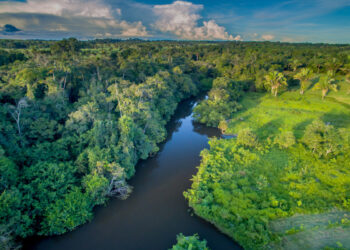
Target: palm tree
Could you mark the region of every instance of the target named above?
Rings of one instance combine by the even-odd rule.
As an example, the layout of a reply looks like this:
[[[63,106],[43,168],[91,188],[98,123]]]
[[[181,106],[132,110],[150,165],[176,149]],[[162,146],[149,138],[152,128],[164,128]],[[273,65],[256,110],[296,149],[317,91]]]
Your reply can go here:
[[[345,76],[345,80],[350,83],[350,73],[349,73]]]
[[[278,89],[284,85],[284,86],[288,86],[286,79],[282,73],[275,71],[271,72],[270,72],[266,75],[265,76],[265,83],[264,81],[265,86],[270,87],[271,89],[271,93],[275,96],[277,96],[278,92]]]
[[[312,79],[313,77],[313,71],[311,69],[307,68],[302,68],[300,72],[295,75],[294,74],[294,79],[296,79],[300,81],[300,94],[303,94],[306,88],[308,81]]]
[[[300,60],[296,59],[294,60],[289,63],[289,67],[292,68],[293,72],[295,72],[298,68],[298,67],[302,65],[299,61]]]
[[[328,71],[327,75],[320,77],[319,82],[315,84],[314,89],[321,89],[322,93],[322,99],[324,99],[327,94],[330,88],[331,89],[337,92],[337,85],[333,83],[335,80],[333,77],[333,72],[329,71]]]

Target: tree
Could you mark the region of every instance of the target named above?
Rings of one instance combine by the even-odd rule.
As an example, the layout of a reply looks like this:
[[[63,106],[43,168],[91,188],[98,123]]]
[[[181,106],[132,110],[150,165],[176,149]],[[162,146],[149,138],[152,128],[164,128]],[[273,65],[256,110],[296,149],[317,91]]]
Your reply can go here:
[[[6,157],[0,155],[0,192],[11,187],[11,186],[16,184],[18,180],[19,172],[18,166],[11,160]]]
[[[29,106],[26,100],[26,98],[21,98],[17,104],[16,106],[11,105],[10,107],[9,105],[9,111],[13,119],[16,121],[17,127],[18,133],[20,137],[22,133],[21,128],[21,116],[23,109],[28,107]]]
[[[300,94],[303,94],[307,86],[308,81],[312,79],[313,77],[313,71],[311,69],[307,68],[302,68],[300,72],[298,72],[295,76],[294,74],[294,79],[296,79],[300,81]]]
[[[287,148],[288,148],[295,144],[296,142],[294,135],[292,131],[285,131],[287,132],[282,132],[282,133],[275,137],[274,141],[275,142],[273,143],[278,145],[280,149]]]
[[[47,207],[44,220],[42,224],[43,228],[41,234],[46,235],[62,234],[88,221],[92,218],[91,205],[90,200],[87,194],[82,193],[80,189],[76,187],[74,187],[71,192],[66,195],[63,199],[59,199],[54,203],[48,207]]]
[[[253,148],[258,146],[258,141],[256,136],[252,131],[250,128],[246,128],[239,131],[237,137],[237,142],[240,146],[241,145],[248,147],[252,147]]]
[[[265,74],[265,86],[269,88],[271,88],[271,93],[275,96],[277,96],[278,92],[278,89],[282,87],[283,86],[288,86],[286,79],[282,73],[275,71],[271,71],[273,72],[269,72],[266,76]]]
[[[209,250],[209,248],[207,246],[207,242],[208,241],[204,240],[201,241],[197,233],[191,236],[186,236],[181,233],[178,235],[177,236],[177,244],[173,246],[170,250]]]
[[[222,120],[222,122],[221,120],[218,126],[218,128],[222,131],[220,132],[225,133],[228,128],[228,125],[226,120]]]
[[[298,69],[298,67],[302,65],[299,61],[300,60],[296,59],[292,61],[289,63],[289,65],[292,69],[294,72]]]
[[[341,152],[342,139],[337,129],[330,125],[327,125],[323,122],[319,120],[315,120],[313,123],[307,126],[304,135],[302,139],[303,143],[309,148],[317,155],[321,157],[335,156]]]
[[[336,79],[332,78],[332,72],[328,71],[327,75],[321,76],[318,82],[315,84],[314,89],[320,89],[322,92],[322,99],[324,99],[330,89],[337,91],[337,86],[338,85],[334,84],[335,80]]]

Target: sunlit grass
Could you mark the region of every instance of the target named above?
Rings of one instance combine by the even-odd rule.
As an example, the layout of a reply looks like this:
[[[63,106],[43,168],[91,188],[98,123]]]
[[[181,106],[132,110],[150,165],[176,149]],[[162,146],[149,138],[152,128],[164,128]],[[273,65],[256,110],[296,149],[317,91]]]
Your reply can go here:
[[[327,123],[339,128],[350,128],[350,94],[347,93],[350,85],[345,82],[341,82],[339,88],[339,92],[329,92],[329,95],[322,101],[320,91],[308,90],[301,96],[298,90],[286,91],[276,97],[263,93],[250,92],[245,94],[240,102],[244,108],[237,113],[229,123],[229,128],[226,133],[233,134],[244,128],[249,127],[254,130],[261,139],[280,133],[280,131],[292,131],[298,139],[302,137],[305,127],[316,119],[320,119]]]

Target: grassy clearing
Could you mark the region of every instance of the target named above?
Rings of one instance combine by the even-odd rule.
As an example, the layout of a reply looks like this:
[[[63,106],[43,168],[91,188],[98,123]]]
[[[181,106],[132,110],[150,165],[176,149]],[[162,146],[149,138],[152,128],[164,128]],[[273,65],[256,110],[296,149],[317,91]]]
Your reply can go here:
[[[229,123],[229,127],[226,133],[233,134],[242,129],[248,127],[252,128],[257,134],[259,138],[264,139],[270,136],[276,135],[282,131],[292,131],[297,139],[301,138],[304,132],[305,127],[318,118],[338,128],[350,128],[350,95],[348,92],[350,88],[349,84],[343,81],[339,85],[339,92],[333,92],[331,91],[324,101],[321,97],[320,91],[307,90],[304,95],[299,95],[299,90],[289,91],[282,93],[277,97],[263,93],[250,92],[244,95],[240,103],[243,107],[234,117]]]
[[[281,241],[270,245],[269,248],[286,249],[320,249],[328,247],[331,248],[344,248],[348,249],[350,245],[350,227],[349,225],[350,213],[337,210],[319,214],[296,215],[288,218],[275,220],[270,223],[270,227],[271,231],[280,235],[281,237]]]

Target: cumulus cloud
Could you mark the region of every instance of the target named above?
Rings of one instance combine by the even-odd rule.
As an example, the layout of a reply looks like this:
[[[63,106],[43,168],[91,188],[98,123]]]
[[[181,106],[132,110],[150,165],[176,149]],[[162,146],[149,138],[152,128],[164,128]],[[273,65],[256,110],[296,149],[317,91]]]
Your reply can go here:
[[[142,37],[149,36],[146,28],[140,21],[134,22],[128,22],[121,19],[122,12],[120,8],[113,7],[102,0],[30,0],[23,2],[10,1],[0,2],[0,25],[11,23],[26,31],[41,31],[43,35],[53,35],[57,36],[60,32],[80,37],[94,37],[96,33],[107,34],[108,37]]]
[[[226,31],[224,27],[220,26],[213,20],[203,21],[202,26],[197,25],[200,18],[202,17],[197,13],[203,9],[203,5],[198,4],[194,4],[190,2],[182,1],[176,1],[172,4],[160,5],[154,5],[153,11],[158,18],[154,26],[157,29],[163,32],[167,32],[175,35],[180,38],[184,39],[197,40],[241,40],[241,36],[235,36],[229,35]]]

